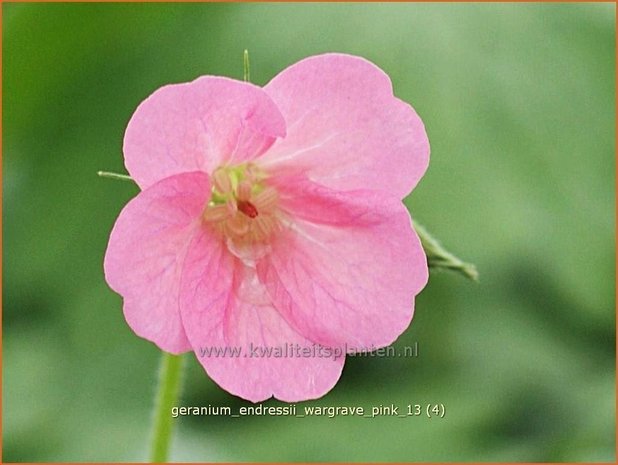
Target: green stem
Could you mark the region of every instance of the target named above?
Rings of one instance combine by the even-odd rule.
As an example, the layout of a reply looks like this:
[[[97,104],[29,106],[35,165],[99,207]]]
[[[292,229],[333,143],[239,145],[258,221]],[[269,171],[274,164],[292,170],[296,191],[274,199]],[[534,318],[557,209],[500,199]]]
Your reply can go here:
[[[154,411],[154,422],[151,447],[151,463],[163,463],[167,462],[172,437],[173,425],[173,418],[171,414],[171,409],[176,406],[178,396],[180,391],[183,362],[182,356],[176,356],[162,351],[158,389]]]
[[[250,82],[250,70],[249,53],[247,49],[244,50],[243,59],[243,69],[244,67],[243,77],[245,82]]]
[[[99,171],[97,172],[98,176],[113,179],[129,181],[133,181],[131,177],[130,176],[116,173],[104,171]]]
[[[455,271],[472,280],[478,281],[478,271],[474,265],[463,261],[448,251],[421,225],[413,221],[413,225],[420,239],[424,250],[427,256],[428,264],[429,268],[434,269],[443,269]]]

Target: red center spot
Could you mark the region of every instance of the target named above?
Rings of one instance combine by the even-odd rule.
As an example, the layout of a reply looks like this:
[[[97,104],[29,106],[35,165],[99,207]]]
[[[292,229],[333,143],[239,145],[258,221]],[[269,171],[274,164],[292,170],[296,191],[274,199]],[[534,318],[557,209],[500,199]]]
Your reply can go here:
[[[258,212],[256,207],[251,203],[248,201],[239,201],[238,200],[237,205],[238,210],[247,216],[251,218],[254,218],[258,216]]]

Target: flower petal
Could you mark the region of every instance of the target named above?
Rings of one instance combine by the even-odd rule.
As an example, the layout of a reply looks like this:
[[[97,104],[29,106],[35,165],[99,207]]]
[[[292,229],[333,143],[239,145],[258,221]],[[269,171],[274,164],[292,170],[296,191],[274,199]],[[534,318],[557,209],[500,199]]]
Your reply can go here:
[[[142,189],[166,177],[183,172],[200,171],[211,172],[219,165],[225,162],[237,163],[254,158],[262,153],[279,137],[285,136],[285,121],[274,103],[262,89],[251,84],[221,77],[205,76],[188,83],[169,85],[160,88],[140,104],[128,124],[123,145],[126,169]]]
[[[258,280],[254,269],[245,266],[230,254],[223,243],[215,240],[206,233],[195,237],[188,252],[182,277],[180,304],[184,327],[198,359],[212,379],[222,387],[231,393],[254,402],[262,401],[272,396],[284,401],[291,402],[320,397],[332,388],[340,376],[345,357],[343,349],[339,353],[340,357],[317,356],[314,345],[291,328],[273,307],[265,290]],[[306,357],[302,355],[303,349],[310,352]]]
[[[406,329],[412,319],[414,298],[422,289],[429,278],[426,257],[412,225],[408,211],[398,198],[387,195],[382,191],[363,190],[340,192],[302,180],[297,179],[280,185],[280,208],[290,217],[288,228],[280,232],[271,245],[272,251],[257,264],[258,275],[265,284],[275,306],[295,329],[313,341],[326,345],[347,344],[349,350],[369,350],[390,344]]]
[[[286,120],[288,134],[285,139],[277,141],[262,159],[274,169],[283,166],[289,169],[303,170],[313,179],[334,189],[353,189],[368,188],[386,190],[402,198],[409,193],[425,172],[429,158],[429,143],[422,121],[411,106],[393,96],[392,86],[389,77],[379,68],[363,58],[341,54],[326,54],[305,59],[284,70],[265,86],[266,91],[278,105]]]
[[[104,262],[105,276],[110,287],[124,297],[124,315],[130,327],[140,336],[153,342],[163,350],[173,353],[181,353],[190,349],[182,324],[178,307],[178,297],[181,269],[187,247],[195,231],[199,217],[210,194],[210,186],[207,174],[196,172],[173,176],[162,181],[140,193],[126,205],[120,214],[112,230]]]

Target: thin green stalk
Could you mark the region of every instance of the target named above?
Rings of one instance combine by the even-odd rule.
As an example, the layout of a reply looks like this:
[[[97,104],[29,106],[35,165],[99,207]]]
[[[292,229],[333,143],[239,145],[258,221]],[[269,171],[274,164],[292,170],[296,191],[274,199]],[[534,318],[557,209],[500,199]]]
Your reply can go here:
[[[244,50],[243,59],[244,70],[243,77],[245,82],[250,82],[250,70],[249,53],[247,49]]]
[[[98,176],[112,179],[128,181],[133,181],[131,177],[130,176],[117,173],[110,172],[104,171],[99,171],[97,172]]]
[[[437,270],[442,269],[455,271],[474,281],[478,281],[478,271],[474,265],[463,261],[448,251],[421,225],[413,221],[414,228],[419,236],[422,245],[427,257],[429,269]]]
[[[177,406],[177,401],[181,386],[181,379],[183,364],[183,360],[182,356],[176,356],[162,351],[159,379],[154,410],[154,419],[151,448],[151,463],[163,463],[167,462],[171,443],[173,428],[173,418],[171,414],[172,407]]]

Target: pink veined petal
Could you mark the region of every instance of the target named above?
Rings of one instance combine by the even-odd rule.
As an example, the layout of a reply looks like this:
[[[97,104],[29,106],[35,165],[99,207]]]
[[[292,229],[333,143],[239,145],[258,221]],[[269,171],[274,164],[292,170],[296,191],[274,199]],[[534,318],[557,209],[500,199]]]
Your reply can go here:
[[[142,189],[166,177],[183,172],[200,171],[211,172],[219,165],[225,163],[239,163],[257,157],[270,147],[276,138],[285,136],[285,122],[277,107],[263,89],[251,84],[221,77],[205,76],[188,83],[168,85],[157,90],[139,105],[128,125],[125,135],[123,148],[127,170]]]
[[[254,269],[247,267],[229,253],[225,245],[208,234],[204,233],[196,236],[189,249],[183,270],[181,290],[181,313],[185,330],[198,359],[212,379],[223,388],[236,395],[254,402],[262,401],[272,396],[283,401],[292,402],[320,397],[331,389],[340,377],[345,355],[339,358],[316,355],[314,344],[292,329],[273,307],[263,287],[259,282]],[[296,347],[311,351],[308,356],[293,356]]]
[[[427,261],[419,240],[412,226],[408,211],[397,197],[389,196],[382,191],[361,190],[340,192],[296,178],[280,184],[280,206],[289,218],[289,226],[273,240],[271,253],[257,263],[258,276],[265,285],[274,305],[295,329],[310,339],[325,345],[347,344],[349,349],[356,350],[378,348],[392,343],[408,326],[412,318],[414,298],[426,284],[428,277]]]
[[[127,322],[136,334],[153,342],[163,350],[176,354],[191,350],[183,328],[178,305],[178,300],[181,270],[187,247],[199,223],[198,219],[210,194],[210,184],[206,173],[195,172],[177,175],[163,180],[141,192],[124,207],[112,230],[104,262],[105,277],[110,287],[124,298],[124,314]]]
[[[305,59],[284,70],[264,87],[284,115],[287,127],[287,137],[277,141],[263,157],[263,162],[273,170],[283,168],[306,172],[311,178],[331,188],[345,190],[368,188],[385,190],[402,198],[410,192],[425,172],[429,158],[429,143],[422,121],[411,106],[393,96],[392,86],[389,77],[379,68],[363,58],[341,54],[326,54]]]

